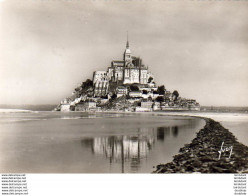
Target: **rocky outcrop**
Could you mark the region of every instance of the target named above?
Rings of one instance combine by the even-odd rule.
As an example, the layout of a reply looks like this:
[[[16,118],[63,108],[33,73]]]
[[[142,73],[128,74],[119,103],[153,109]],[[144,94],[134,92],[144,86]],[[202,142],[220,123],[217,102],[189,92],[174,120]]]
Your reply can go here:
[[[247,173],[248,167],[248,147],[238,142],[234,135],[226,129],[219,123],[211,119],[205,119],[206,123],[205,127],[198,132],[196,138],[194,138],[190,144],[186,144],[184,147],[179,150],[179,154],[175,156],[172,162],[165,164],[161,164],[156,167],[156,171],[153,173],[191,173],[195,172],[202,173]],[[219,152],[221,149],[221,145],[223,151],[219,159]],[[230,157],[230,150],[232,147],[232,153]]]

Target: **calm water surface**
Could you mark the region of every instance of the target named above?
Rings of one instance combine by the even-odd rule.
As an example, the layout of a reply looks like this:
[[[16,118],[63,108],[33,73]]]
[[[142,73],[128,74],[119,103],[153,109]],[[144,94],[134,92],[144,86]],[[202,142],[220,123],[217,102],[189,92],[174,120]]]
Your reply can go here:
[[[95,114],[85,113],[35,112],[31,113],[0,113],[0,172],[49,173],[150,173],[154,170],[153,166],[171,161],[173,156],[177,154],[180,148],[191,141],[195,136],[196,132],[200,130],[205,124],[204,120],[191,117],[167,116],[162,116],[149,113],[143,114],[129,113],[131,114],[123,114],[99,113]]]

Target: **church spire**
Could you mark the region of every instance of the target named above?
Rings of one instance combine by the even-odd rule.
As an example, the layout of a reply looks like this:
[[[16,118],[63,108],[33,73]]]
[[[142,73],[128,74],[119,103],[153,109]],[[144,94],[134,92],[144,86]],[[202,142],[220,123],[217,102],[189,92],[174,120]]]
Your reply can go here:
[[[128,35],[128,30],[127,33],[127,40],[126,47],[128,50],[129,46]]]
[[[131,55],[131,51],[129,47],[128,32],[127,30],[127,38],[126,47],[124,53],[124,61],[131,61],[131,57],[132,59]]]

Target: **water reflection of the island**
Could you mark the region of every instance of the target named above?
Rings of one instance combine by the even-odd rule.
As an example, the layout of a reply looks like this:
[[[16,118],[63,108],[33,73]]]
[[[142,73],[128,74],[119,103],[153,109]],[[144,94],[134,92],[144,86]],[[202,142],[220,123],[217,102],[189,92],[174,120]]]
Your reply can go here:
[[[5,172],[49,173],[150,173],[154,170],[153,167],[161,163],[170,162],[184,144],[190,143],[197,133],[204,125],[205,121],[198,118],[174,116],[161,116],[158,114],[128,114],[98,113],[94,114],[90,113],[79,113],[35,112],[33,113],[5,113],[1,115],[0,126],[0,151],[1,155],[0,162],[0,171]]]
[[[156,141],[165,141],[165,137],[173,136],[174,138],[178,137],[179,129],[187,126],[185,125],[180,127],[176,126],[170,127],[146,128],[139,128],[137,134],[133,136],[115,136],[101,137],[97,137],[90,139],[84,139],[81,141],[84,148],[86,146],[91,147],[92,155],[100,155],[104,156],[109,160],[109,164],[116,163],[121,164],[121,172],[125,174],[125,164],[127,164],[126,166],[131,168],[132,172],[137,172],[140,166],[142,159],[146,159],[150,150],[152,149]]]

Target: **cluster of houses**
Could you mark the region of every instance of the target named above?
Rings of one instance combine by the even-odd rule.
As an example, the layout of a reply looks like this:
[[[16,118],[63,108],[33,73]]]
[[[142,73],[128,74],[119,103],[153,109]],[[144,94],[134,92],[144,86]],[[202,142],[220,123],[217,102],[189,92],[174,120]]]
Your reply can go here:
[[[132,91],[129,86],[117,86],[115,91],[108,94],[107,98],[97,97],[87,97],[87,95],[82,96],[74,100],[67,98],[61,102],[60,107],[60,111],[103,111],[107,110],[124,111],[132,111],[141,112],[163,110],[200,110],[200,105],[196,101],[196,100],[177,97],[169,91],[167,91],[163,94],[159,94],[155,85],[149,86],[140,85],[139,90]]]
[[[107,71],[96,71],[93,73],[92,86],[74,98],[68,98],[64,99],[56,110],[65,111],[93,111],[116,110],[135,111],[137,112],[157,110],[200,110],[200,105],[194,100],[188,99],[184,99],[175,94],[165,90],[161,93],[155,83],[153,77],[152,73],[148,71],[148,67],[143,64],[141,58],[139,57],[132,56],[128,40],[127,41],[126,48],[123,55],[123,60],[115,60],[111,62],[111,66],[107,68]]]

